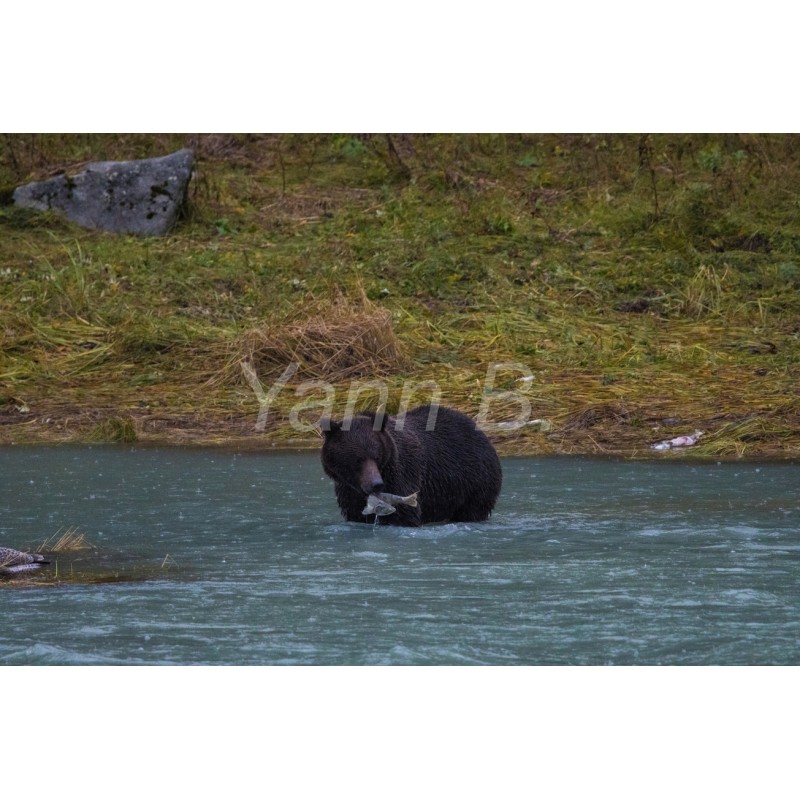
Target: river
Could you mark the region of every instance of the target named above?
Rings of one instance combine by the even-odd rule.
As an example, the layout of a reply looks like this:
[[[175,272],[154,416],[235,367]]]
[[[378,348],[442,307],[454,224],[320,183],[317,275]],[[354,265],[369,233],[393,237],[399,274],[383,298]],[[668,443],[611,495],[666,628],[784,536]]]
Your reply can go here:
[[[95,550],[54,554],[51,565],[24,585],[0,585],[0,664],[512,665],[701,664],[800,664],[800,467],[796,464],[643,462],[572,458],[504,458],[504,487],[493,517],[486,523],[446,524],[414,529],[343,523],[317,453],[239,453],[214,449],[61,446],[0,449],[0,545],[31,549],[63,529],[80,530]]]

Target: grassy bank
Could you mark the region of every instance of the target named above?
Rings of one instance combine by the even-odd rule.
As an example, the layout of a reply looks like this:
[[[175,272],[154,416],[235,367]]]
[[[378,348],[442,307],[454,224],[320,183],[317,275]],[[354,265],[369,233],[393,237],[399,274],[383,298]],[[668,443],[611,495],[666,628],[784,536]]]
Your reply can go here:
[[[290,419],[315,420],[324,389],[296,390],[307,380],[325,380],[333,384],[335,413],[343,413],[352,380],[383,380],[391,409],[399,405],[406,382],[436,381],[444,403],[477,414],[489,364],[508,361],[528,368],[536,379],[521,384],[519,368],[499,371],[488,412],[492,422],[513,419],[520,402],[502,390],[524,391],[538,424],[492,434],[502,452],[650,454],[649,444],[700,428],[707,433],[689,453],[711,457],[748,456],[796,457],[800,451],[800,138],[762,135],[513,135],[71,136],[39,135],[0,138],[0,198],[14,185],[97,160],[149,157],[191,145],[199,158],[187,216],[168,238],[146,239],[84,231],[56,217],[0,206],[0,442],[128,441],[282,446],[317,442],[312,431],[297,431]],[[240,365],[251,362],[265,393],[292,360],[301,365],[270,407],[263,431],[255,430],[260,404]],[[373,405],[378,391],[365,391],[356,407]]]

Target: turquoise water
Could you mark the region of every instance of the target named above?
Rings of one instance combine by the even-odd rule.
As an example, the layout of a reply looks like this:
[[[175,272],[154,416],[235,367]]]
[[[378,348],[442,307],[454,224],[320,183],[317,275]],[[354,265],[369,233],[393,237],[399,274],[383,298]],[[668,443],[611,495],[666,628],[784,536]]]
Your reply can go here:
[[[582,459],[504,458],[504,490],[491,521],[410,529],[343,523],[316,453],[244,454],[215,450],[112,447],[8,448],[0,450],[0,545],[34,547],[60,529],[77,526],[97,548],[97,554],[58,557],[61,577],[90,558],[146,580],[0,589],[0,664],[496,664],[800,664],[800,466],[791,464],[628,462]]]

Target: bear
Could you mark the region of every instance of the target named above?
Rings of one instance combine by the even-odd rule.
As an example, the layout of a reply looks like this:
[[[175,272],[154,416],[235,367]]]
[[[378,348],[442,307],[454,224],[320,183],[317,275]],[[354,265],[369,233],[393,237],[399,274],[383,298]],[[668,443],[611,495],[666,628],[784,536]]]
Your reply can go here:
[[[335,494],[342,514],[347,521],[375,523],[375,515],[363,515],[369,493],[382,492],[405,496],[418,492],[417,507],[399,504],[393,514],[377,517],[378,524],[417,526],[429,523],[485,521],[491,515],[503,483],[501,464],[493,445],[470,417],[449,407],[428,405],[416,408],[406,413],[404,421],[380,412],[362,412],[341,423],[327,418],[319,420],[324,437],[321,455],[323,470],[335,483]],[[429,414],[434,414],[433,425],[428,424]]]

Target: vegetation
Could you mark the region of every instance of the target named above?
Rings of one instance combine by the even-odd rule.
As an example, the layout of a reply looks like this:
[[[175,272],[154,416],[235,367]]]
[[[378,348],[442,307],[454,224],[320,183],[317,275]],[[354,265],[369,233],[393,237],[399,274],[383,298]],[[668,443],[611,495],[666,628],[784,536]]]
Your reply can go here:
[[[181,571],[168,553],[161,562],[142,561],[129,554],[104,552],[88,541],[84,533],[75,527],[60,530],[36,546],[25,550],[47,556],[47,563],[39,569],[0,576],[0,588],[55,587],[67,585],[116,583],[163,579],[166,570],[173,577]]]
[[[307,383],[326,379],[335,385],[335,413],[344,411],[351,380],[383,379],[392,409],[400,404],[405,380],[437,382],[444,402],[474,415],[480,408],[488,365],[501,361],[530,368],[536,379],[521,383],[518,367],[499,370],[488,415],[494,422],[515,417],[523,390],[539,423],[492,434],[502,452],[650,454],[649,444],[702,428],[706,435],[686,453],[708,457],[751,456],[796,457],[800,444],[800,137],[772,135],[31,135],[0,138],[0,301],[0,442],[87,441],[226,443],[282,446],[317,443],[312,431],[298,432],[291,419],[315,420],[324,391]],[[8,204],[13,186],[93,161],[162,155],[184,146],[194,147],[199,161],[186,217],[169,237],[144,239],[82,230],[54,215],[29,213]],[[240,362],[251,364],[265,393],[292,360],[300,365],[271,404],[264,430],[256,430],[259,402]],[[375,404],[376,390],[362,393],[357,405]]]

